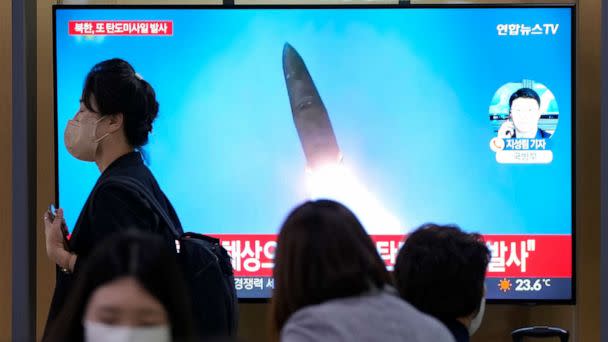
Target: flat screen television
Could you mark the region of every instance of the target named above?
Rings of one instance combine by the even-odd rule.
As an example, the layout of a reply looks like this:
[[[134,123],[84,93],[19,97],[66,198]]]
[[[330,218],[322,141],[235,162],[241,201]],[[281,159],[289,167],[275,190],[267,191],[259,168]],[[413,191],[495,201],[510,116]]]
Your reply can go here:
[[[391,270],[405,235],[425,222],[452,223],[483,235],[492,252],[487,281],[487,297],[493,301],[551,302],[572,303],[574,299],[573,239],[574,235],[573,187],[574,97],[574,6],[257,6],[54,6],[55,130],[58,203],[65,209],[68,226],[72,227],[100,172],[94,164],[73,159],[63,145],[63,129],[77,111],[86,74],[97,62],[116,57],[127,60],[154,88],[161,108],[148,143],[143,149],[147,163],[174,206],[185,229],[219,237],[232,257],[239,298],[261,299],[271,297],[273,259],[279,225],[294,206],[310,198],[331,198],[343,202],[356,213],[377,245],[378,251]]]

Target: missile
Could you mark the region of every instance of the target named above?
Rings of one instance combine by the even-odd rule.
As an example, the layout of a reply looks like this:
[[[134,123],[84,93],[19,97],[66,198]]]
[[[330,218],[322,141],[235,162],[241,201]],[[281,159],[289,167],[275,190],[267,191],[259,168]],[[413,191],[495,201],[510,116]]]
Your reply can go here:
[[[313,170],[318,167],[329,163],[334,164],[339,163],[342,157],[327,111],[305,64],[302,58],[290,44],[286,43],[284,46],[282,59],[284,75],[294,123],[305,155],[308,167]]]

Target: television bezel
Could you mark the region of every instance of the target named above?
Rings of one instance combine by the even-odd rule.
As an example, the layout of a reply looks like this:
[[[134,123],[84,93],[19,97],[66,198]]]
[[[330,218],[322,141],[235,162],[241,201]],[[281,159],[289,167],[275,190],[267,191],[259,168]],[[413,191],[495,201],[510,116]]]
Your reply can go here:
[[[371,3],[369,4],[298,4],[288,5],[262,4],[258,5],[218,4],[209,5],[201,4],[191,4],[119,5],[106,4],[88,5],[72,5],[56,4],[52,5],[53,63],[53,78],[54,116],[53,120],[54,138],[55,202],[59,206],[59,184],[58,145],[59,141],[58,132],[57,83],[56,19],[57,12],[64,9],[91,10],[101,9],[108,10],[140,9],[145,10],[151,9],[156,10],[192,9],[229,10],[266,9],[270,10],[309,9],[393,9],[397,10],[418,9],[487,9],[496,8],[500,9],[527,8],[569,8],[571,12],[571,108],[572,118],[571,123],[571,214],[572,220],[571,249],[572,276],[571,281],[571,295],[569,299],[488,299],[487,304],[552,305],[576,305],[576,186],[576,151],[575,147],[576,129],[576,90],[576,3],[504,4],[379,4]],[[263,298],[239,298],[239,303],[268,303],[272,297]]]

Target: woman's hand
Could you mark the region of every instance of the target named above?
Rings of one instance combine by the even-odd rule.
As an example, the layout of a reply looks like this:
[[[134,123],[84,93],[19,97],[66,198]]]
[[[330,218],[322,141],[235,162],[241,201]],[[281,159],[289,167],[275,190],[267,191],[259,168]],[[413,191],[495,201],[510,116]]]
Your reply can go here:
[[[47,255],[51,261],[55,262],[59,267],[73,271],[76,256],[68,251],[62,230],[62,225],[65,225],[65,223],[62,209],[58,209],[55,218],[53,219],[50,213],[46,212],[44,215],[44,219]]]

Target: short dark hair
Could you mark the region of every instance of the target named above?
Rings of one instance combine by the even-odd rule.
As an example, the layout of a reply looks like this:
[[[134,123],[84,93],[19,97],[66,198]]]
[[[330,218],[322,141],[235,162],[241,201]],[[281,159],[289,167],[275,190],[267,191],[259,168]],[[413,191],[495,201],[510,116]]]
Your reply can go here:
[[[56,319],[51,323],[48,335],[44,340],[51,341],[84,341],[84,329],[82,323],[87,305],[92,295],[96,289],[121,277],[132,277],[147,291],[163,305],[168,315],[173,341],[194,341],[195,335],[192,320],[191,304],[187,293],[188,289],[176,261],[175,253],[171,252],[166,242],[160,237],[152,234],[135,231],[127,231],[113,234],[101,242],[86,260],[83,268],[78,276],[64,308]]]
[[[540,107],[541,100],[537,92],[530,88],[521,88],[516,91],[516,92],[512,94],[509,100],[509,107],[511,107],[514,100],[518,99],[519,98],[528,98],[536,100],[536,101]]]
[[[278,334],[291,315],[303,307],[322,303],[328,300],[358,295],[374,288],[382,288],[392,280],[372,240],[354,214],[342,204],[329,200],[318,200],[303,203],[292,211],[283,224],[278,237],[274,270],[275,286],[272,301],[272,324],[273,334]]]
[[[138,148],[146,144],[148,140],[148,136],[152,129],[153,122],[157,116],[159,108],[155,92],[151,85],[137,74],[132,66],[125,60],[115,58],[97,63],[90,71],[86,77],[82,94],[82,100],[85,107],[91,111],[95,112],[92,105],[92,97],[94,97],[97,105],[99,114],[103,116],[123,113],[124,130],[128,143],[133,147]]]
[[[484,282],[486,271],[491,255],[481,236],[475,233],[468,234],[464,232],[457,226],[441,226],[433,224],[425,224],[409,235],[398,255],[395,266],[395,277],[400,296],[420,310],[441,320],[448,320],[471,315],[478,311],[481,300],[484,294]]]

